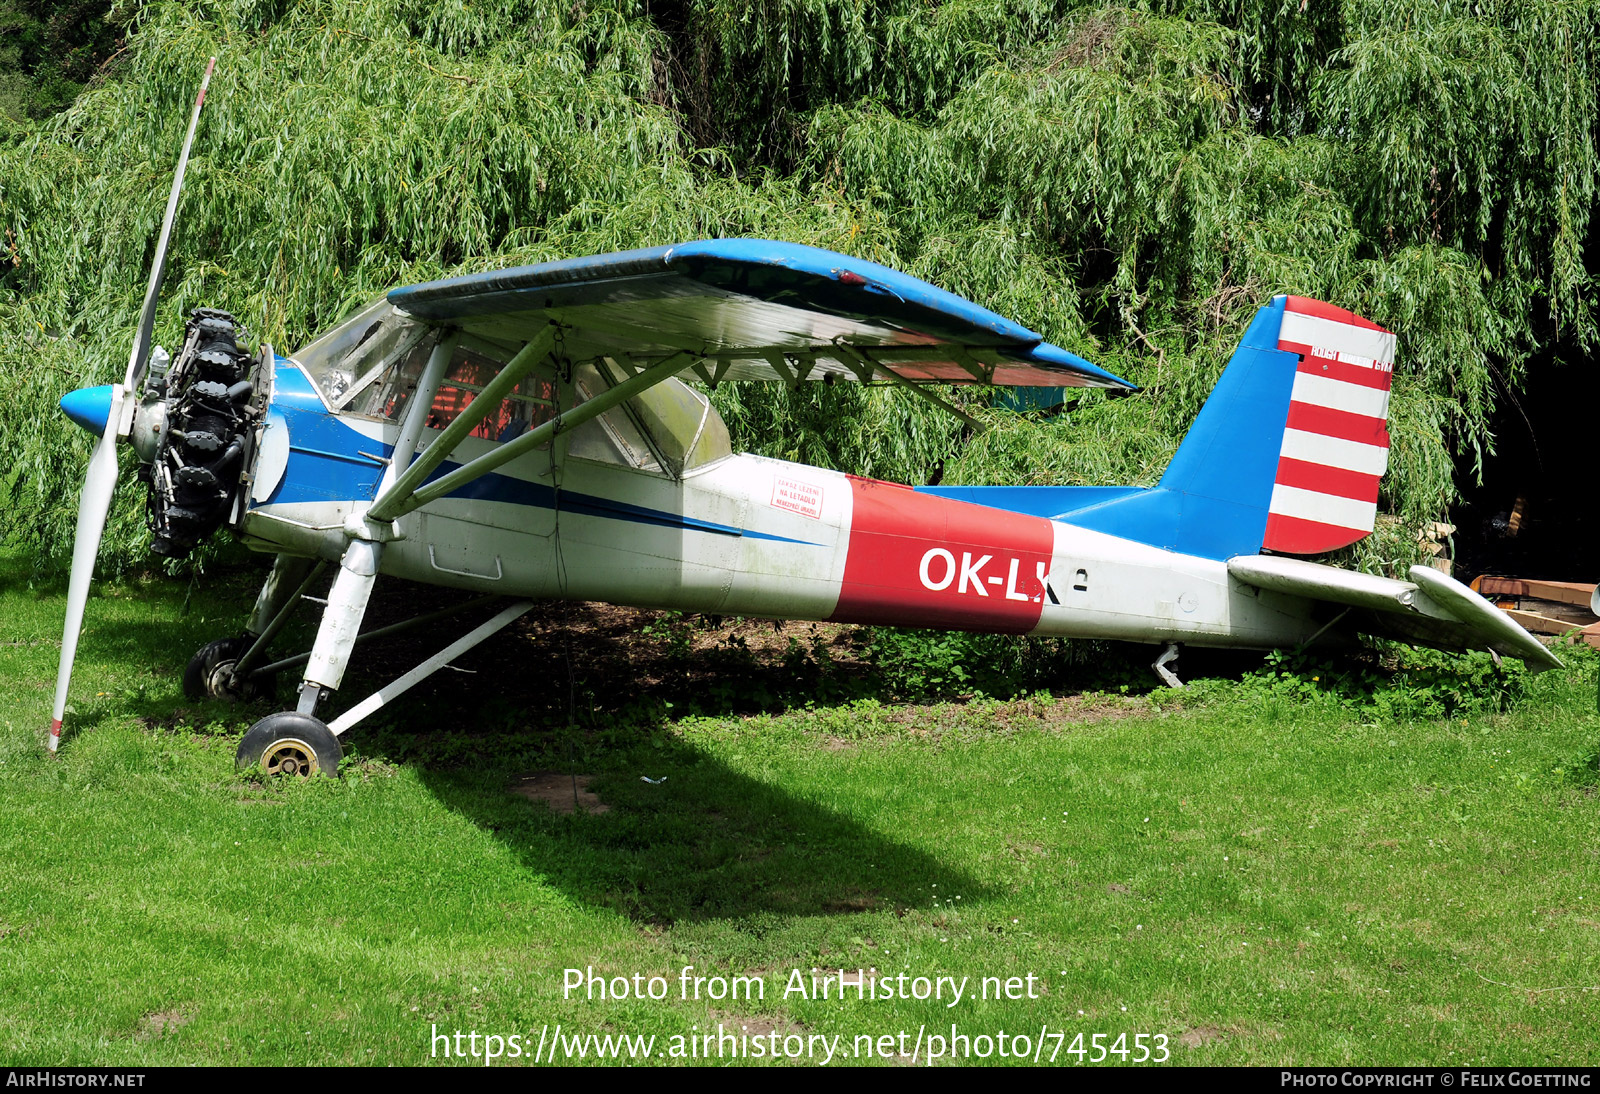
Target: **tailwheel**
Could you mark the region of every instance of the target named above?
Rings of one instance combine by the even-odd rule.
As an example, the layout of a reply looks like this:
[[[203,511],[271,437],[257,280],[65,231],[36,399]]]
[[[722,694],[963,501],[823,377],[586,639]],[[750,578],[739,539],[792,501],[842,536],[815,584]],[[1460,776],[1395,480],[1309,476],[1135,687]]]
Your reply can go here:
[[[294,712],[283,712],[268,716],[255,724],[242,739],[236,754],[236,763],[239,769],[256,769],[270,775],[305,776],[320,774],[336,777],[343,752],[338,739],[322,721],[310,715]]]
[[[220,699],[232,702],[250,702],[272,694],[274,682],[273,676],[256,676],[241,678],[235,675],[234,667],[255,641],[249,634],[212,641],[195,653],[184,672],[183,687],[185,695],[191,699]]]

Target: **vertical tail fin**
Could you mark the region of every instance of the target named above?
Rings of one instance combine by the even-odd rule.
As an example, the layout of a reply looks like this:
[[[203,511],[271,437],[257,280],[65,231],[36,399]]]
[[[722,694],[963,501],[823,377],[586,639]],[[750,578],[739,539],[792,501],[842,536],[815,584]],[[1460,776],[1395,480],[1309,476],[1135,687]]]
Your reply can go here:
[[[1352,313],[1306,298],[1286,297],[1277,348],[1298,355],[1262,547],[1276,551],[1297,554],[1323,553],[1355,542],[1373,531],[1380,478],[1386,469],[1390,442],[1387,421],[1395,344],[1394,335]]]
[[[1343,309],[1302,297],[1278,296],[1258,312],[1157,487],[1060,515],[1055,519],[1180,552],[1221,559],[1268,550],[1294,554],[1319,554],[1354,543],[1374,529],[1379,482],[1388,462],[1387,416],[1395,343],[1393,334]]]

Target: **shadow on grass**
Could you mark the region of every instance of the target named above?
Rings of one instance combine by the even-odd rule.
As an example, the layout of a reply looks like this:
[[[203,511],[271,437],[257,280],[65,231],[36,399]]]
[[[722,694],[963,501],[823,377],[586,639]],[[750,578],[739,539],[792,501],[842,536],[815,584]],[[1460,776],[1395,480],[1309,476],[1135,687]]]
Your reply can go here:
[[[656,614],[585,605],[549,605],[459,660],[460,672],[441,672],[345,739],[352,756],[412,766],[439,802],[504,843],[522,865],[580,902],[614,910],[641,923],[847,914],[920,905],[932,882],[980,898],[984,889],[958,867],[848,815],[739,770],[668,728],[685,711],[724,715],[803,706],[807,699],[857,688],[858,667],[723,646],[684,652],[678,631],[640,635]],[[289,704],[296,670],[286,670],[275,699],[240,706],[186,699],[181,692],[182,669],[200,645],[241,629],[260,572],[210,574],[187,616],[180,611],[189,583],[157,580],[93,598],[79,649],[79,680],[87,681],[91,665],[112,678],[108,695],[76,689],[66,742],[133,717],[155,732],[184,726],[233,739],[255,720]],[[360,649],[328,718],[416,663],[493,610],[485,609]],[[610,808],[606,813],[564,815],[514,793],[516,779],[534,770],[574,770],[594,776],[590,786]],[[423,611],[459,594],[393,583],[368,616],[372,628]],[[308,646],[316,613],[307,611],[278,646],[282,654]],[[575,705],[584,728],[567,728]],[[52,587],[40,599],[65,599]]]
[[[743,920],[765,916],[814,916],[906,908],[925,901],[930,882],[980,897],[984,888],[954,865],[867,826],[852,817],[735,770],[705,751],[682,742],[613,755],[590,784],[610,809],[606,813],[561,815],[512,793],[513,770],[453,769],[417,764],[422,780],[442,803],[500,839],[524,864],[578,900],[612,909],[635,920],[662,925],[715,918]],[[662,782],[644,783],[642,772]]]
[[[671,639],[641,638],[640,631],[656,614],[588,605],[542,605],[520,624],[457,661],[459,672],[440,672],[349,735],[347,747],[354,756],[410,765],[442,803],[500,840],[524,865],[576,899],[611,909],[642,923],[842,914],[909,907],[925,901],[930,882],[979,898],[985,889],[962,869],[847,814],[742,771],[673,730],[670,723],[689,711],[718,716],[803,707],[808,697],[857,689],[857,666],[751,654],[740,648],[682,653]],[[467,615],[446,624],[448,632],[401,635],[354,666],[334,709],[342,709],[417,662],[475,621]],[[514,793],[518,778],[539,771],[587,774],[608,812],[563,814]]]

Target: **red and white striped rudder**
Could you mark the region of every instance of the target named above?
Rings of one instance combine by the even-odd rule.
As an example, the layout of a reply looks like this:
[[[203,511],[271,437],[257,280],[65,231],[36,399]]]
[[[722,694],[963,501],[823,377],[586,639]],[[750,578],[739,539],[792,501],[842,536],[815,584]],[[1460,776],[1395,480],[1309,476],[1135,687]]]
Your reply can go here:
[[[1390,442],[1387,421],[1396,336],[1377,325],[1340,308],[1304,297],[1286,297],[1277,348],[1299,355],[1265,531],[1264,549],[1295,554],[1317,554],[1352,544],[1374,530],[1379,481],[1386,469]]]

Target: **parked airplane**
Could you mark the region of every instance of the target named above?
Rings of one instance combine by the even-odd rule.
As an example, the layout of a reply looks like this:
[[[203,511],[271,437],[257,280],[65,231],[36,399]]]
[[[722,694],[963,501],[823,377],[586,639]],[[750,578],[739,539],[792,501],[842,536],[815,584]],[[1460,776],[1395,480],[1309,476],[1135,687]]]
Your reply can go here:
[[[343,732],[549,597],[726,614],[1168,643],[1155,667],[1169,683],[1177,644],[1263,648],[1349,641],[1362,631],[1451,648],[1492,648],[1537,668],[1560,663],[1541,644],[1482,598],[1438,571],[1417,566],[1403,582],[1299,559],[1343,547],[1372,532],[1388,447],[1386,417],[1396,340],[1375,324],[1320,301],[1282,295],[1262,306],[1164,475],[1154,487],[907,487],[732,451],[727,430],[701,389],[730,380],[890,383],[949,407],[928,385],[1090,386],[1129,391],[1134,386],[983,307],[880,265],[805,246],[762,240],[712,240],[568,260],[396,289],[289,357],[243,348],[240,327],[225,312],[195,311],[175,359],[147,352],[166,230],[125,384],[77,390],[61,401],[71,419],[99,435],[82,502],[50,746],[56,748],[88,582],[116,475],[115,442],[126,438],[140,457],[155,551],[180,556],[222,525],[276,559],[244,631],[201,648],[184,674],[189,695],[255,697],[279,672],[303,665],[296,708],[259,720],[240,742],[238,762],[282,773],[335,772]],[[494,617],[326,723],[318,716],[340,685],[380,573],[508,599]],[[266,652],[320,571],[338,566],[311,652],[271,662]]]

